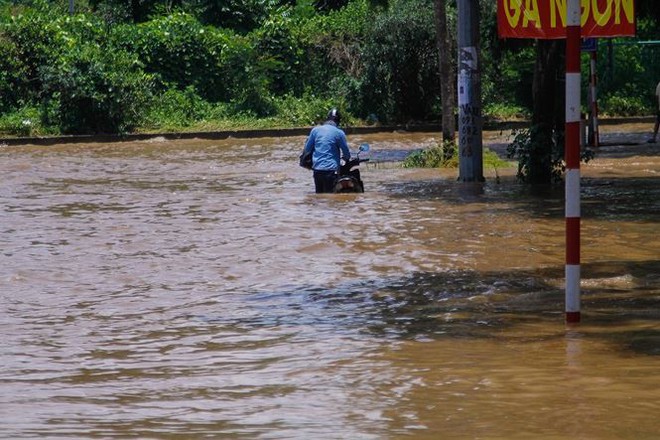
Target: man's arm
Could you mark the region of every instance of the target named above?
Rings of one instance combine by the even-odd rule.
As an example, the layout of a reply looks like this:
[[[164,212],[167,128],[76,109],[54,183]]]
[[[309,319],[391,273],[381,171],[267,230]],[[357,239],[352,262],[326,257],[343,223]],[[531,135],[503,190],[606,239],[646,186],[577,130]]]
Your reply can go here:
[[[351,154],[348,146],[347,139],[344,132],[342,130],[341,133],[339,137],[339,146],[343,155],[341,156],[348,160],[351,156]]]
[[[307,139],[305,143],[304,150],[304,152],[311,152],[315,145],[315,130],[313,129]]]

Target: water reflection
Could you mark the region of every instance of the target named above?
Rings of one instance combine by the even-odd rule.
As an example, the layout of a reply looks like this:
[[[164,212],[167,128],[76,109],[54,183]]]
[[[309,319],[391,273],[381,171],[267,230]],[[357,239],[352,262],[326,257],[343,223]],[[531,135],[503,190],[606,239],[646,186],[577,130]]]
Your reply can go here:
[[[6,438],[52,437],[75,438],[363,438],[514,438],[652,438],[659,434],[654,420],[657,413],[659,277],[657,154],[608,151],[585,168],[583,232],[583,326],[567,329],[563,322],[563,190],[551,187],[531,190],[514,183],[513,170],[500,170],[501,178],[468,188],[455,182],[455,171],[403,170],[388,162],[432,141],[431,135],[391,134],[352,139],[352,143],[370,142],[373,165],[362,169],[367,194],[315,196],[310,174],[295,165],[303,138],[280,139],[130,143],[104,145],[2,148],[0,200],[0,329],[5,337],[0,350],[0,428]]]

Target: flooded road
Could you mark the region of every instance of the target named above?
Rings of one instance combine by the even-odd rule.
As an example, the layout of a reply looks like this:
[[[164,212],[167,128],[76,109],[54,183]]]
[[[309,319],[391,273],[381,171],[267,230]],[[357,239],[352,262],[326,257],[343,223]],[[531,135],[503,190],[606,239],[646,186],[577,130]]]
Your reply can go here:
[[[362,170],[367,193],[358,195],[314,195],[311,174],[296,165],[304,138],[206,141],[152,141],[112,144],[0,147],[0,307],[0,438],[291,439],[362,439],[519,438],[648,439],[660,437],[660,163],[659,146],[601,147],[598,158],[583,167],[582,258],[583,324],[566,329],[563,313],[564,239],[563,188],[529,189],[514,182],[515,169],[486,170],[485,185],[457,185],[455,171],[401,169],[388,161],[433,143],[432,134],[387,134],[350,137],[351,145],[370,142],[372,162]]]

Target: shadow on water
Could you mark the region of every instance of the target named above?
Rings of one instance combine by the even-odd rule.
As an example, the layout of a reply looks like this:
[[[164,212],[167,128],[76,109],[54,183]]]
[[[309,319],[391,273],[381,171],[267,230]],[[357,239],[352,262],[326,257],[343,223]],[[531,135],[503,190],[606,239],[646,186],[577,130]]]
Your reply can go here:
[[[514,208],[518,214],[534,218],[564,218],[564,195],[565,189],[561,184],[553,185],[526,185],[508,181],[504,185],[491,182],[462,184],[458,185],[453,181],[434,179],[400,183],[384,184],[384,188],[395,198],[405,199],[442,200],[447,203],[459,205],[472,203],[487,204],[489,212],[509,212]],[[581,185],[582,219],[601,218],[610,220],[625,219],[660,223],[660,178],[622,177],[609,177],[605,178],[583,178]]]
[[[503,329],[530,322],[563,320],[564,291],[558,284],[564,276],[564,267],[527,271],[477,273],[472,271],[443,274],[416,273],[400,284],[380,290],[385,302],[381,311],[386,324],[383,328],[395,327],[400,337],[417,338],[421,335],[427,338],[447,336],[493,338]],[[627,335],[619,327],[633,321],[655,324],[660,317],[660,299],[655,282],[650,283],[649,274],[660,274],[660,260],[643,262],[613,261],[583,265],[584,284],[582,294],[586,326],[617,326],[612,331],[596,332],[594,336],[630,344],[621,347],[647,354],[660,355],[660,330],[633,330]],[[613,277],[613,273],[625,273],[625,276]]]
[[[633,157],[656,157],[660,155],[660,143],[650,144],[645,141],[641,143],[636,139],[632,140],[619,136],[620,137],[614,137],[610,136],[604,140],[603,144],[598,148],[594,150],[596,157],[603,158],[612,158],[623,159]]]
[[[563,321],[564,291],[559,283],[564,275],[564,267],[530,271],[520,271],[479,273],[470,271],[442,274],[417,273],[407,279],[378,291],[383,327],[371,326],[371,331],[398,335],[403,338],[436,338],[440,337],[477,338],[494,338],[505,337],[500,332],[505,329],[532,322]],[[625,324],[629,322],[656,324],[660,318],[660,299],[655,282],[651,283],[647,274],[660,274],[660,260],[640,262],[614,261],[583,265],[584,285],[582,289],[583,319],[587,335],[618,344],[621,349],[651,355],[660,355],[660,329],[626,329]],[[623,277],[612,277],[612,273],[626,273]],[[566,335],[562,332],[552,336],[562,338]],[[530,336],[534,340],[538,340],[538,336]]]
[[[621,219],[633,219],[637,221],[660,222],[660,178],[618,178],[586,179],[583,185],[583,207],[584,217],[603,217],[614,220]]]
[[[566,338],[565,330],[556,324],[564,321],[563,266],[543,269],[483,272],[465,270],[440,273],[416,272],[404,277],[342,283],[332,288],[309,286],[290,286],[284,291],[251,293],[246,300],[252,304],[250,312],[235,316],[197,316],[193,318],[211,325],[229,326],[246,331],[263,327],[307,327],[311,332],[328,330],[358,339],[363,335],[391,340],[488,339],[506,341],[514,337],[518,342]],[[583,336],[615,344],[620,350],[649,355],[660,355],[660,330],[656,327],[660,314],[660,296],[657,287],[660,275],[660,260],[647,261],[609,261],[583,265],[583,323],[580,329]],[[534,333],[522,337],[512,330],[541,322],[553,329],[550,333]]]

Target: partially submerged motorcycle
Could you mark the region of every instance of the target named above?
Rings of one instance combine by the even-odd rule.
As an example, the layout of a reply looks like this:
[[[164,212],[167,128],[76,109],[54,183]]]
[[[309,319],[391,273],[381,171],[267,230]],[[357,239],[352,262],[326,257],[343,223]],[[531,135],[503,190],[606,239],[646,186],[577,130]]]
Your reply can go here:
[[[359,147],[356,157],[343,162],[340,166],[339,173],[335,184],[334,191],[336,193],[364,193],[364,185],[360,175],[360,170],[357,168],[361,163],[370,161],[367,159],[360,159],[360,153],[367,153],[370,149],[369,144],[363,142]]]

